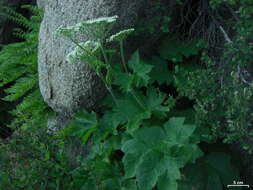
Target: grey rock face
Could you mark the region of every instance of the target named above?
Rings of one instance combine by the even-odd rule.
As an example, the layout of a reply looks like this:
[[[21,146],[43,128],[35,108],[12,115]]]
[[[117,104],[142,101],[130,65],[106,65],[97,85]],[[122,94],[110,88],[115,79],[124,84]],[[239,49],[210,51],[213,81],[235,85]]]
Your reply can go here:
[[[138,15],[145,5],[146,0],[52,0],[38,0],[38,5],[44,7],[44,18],[40,28],[39,51],[38,59],[39,61],[39,73],[40,89],[45,101],[57,112],[62,113],[72,113],[82,108],[93,108],[100,99],[105,95],[105,88],[94,72],[89,68],[88,64],[83,63],[73,64],[66,62],[65,57],[73,48],[74,44],[63,38],[54,35],[55,30],[60,26],[70,26],[85,20],[93,18],[97,18],[103,16],[110,16],[117,15],[119,16],[117,28],[124,28],[129,27],[137,20]]]
[[[37,0],[37,6],[43,9],[47,0]]]

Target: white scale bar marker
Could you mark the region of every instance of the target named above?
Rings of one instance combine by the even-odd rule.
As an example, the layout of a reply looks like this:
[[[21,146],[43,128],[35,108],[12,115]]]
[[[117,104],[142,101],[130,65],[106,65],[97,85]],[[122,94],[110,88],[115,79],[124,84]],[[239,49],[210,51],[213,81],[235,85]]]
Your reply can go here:
[[[249,188],[251,186],[247,185],[240,184],[236,184],[234,185],[227,185],[228,189],[230,187],[248,187]]]

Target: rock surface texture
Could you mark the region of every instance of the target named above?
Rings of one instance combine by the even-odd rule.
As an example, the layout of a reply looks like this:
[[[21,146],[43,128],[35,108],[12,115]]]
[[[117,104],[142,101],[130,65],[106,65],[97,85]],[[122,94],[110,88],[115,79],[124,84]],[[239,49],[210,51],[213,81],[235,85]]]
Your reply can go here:
[[[39,51],[38,59],[39,61],[39,73],[40,89],[45,101],[58,113],[73,113],[81,108],[86,108],[88,109],[94,107],[99,100],[104,96],[105,90],[101,82],[90,68],[85,63],[71,64],[65,61],[65,56],[72,50],[75,45],[68,40],[54,35],[55,30],[60,26],[70,26],[85,20],[105,16],[109,16],[118,15],[119,17],[117,28],[124,28],[129,27],[134,24],[138,17],[138,13],[140,13],[145,5],[146,0],[52,0],[38,0],[38,5],[44,7],[44,18],[40,28]]]

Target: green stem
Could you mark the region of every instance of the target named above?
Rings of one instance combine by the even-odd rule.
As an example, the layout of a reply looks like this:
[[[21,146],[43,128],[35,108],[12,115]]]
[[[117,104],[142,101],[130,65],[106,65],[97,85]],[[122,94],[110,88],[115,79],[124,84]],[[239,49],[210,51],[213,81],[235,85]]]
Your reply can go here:
[[[107,83],[106,82],[106,81],[103,76],[99,71],[97,73],[96,70],[92,65],[90,65],[92,68],[97,74],[101,79],[105,85],[106,89],[108,90],[112,97],[116,105],[118,106],[118,103],[114,94],[112,91],[110,85],[109,87]],[[93,55],[81,46],[73,39],[71,37],[71,41],[76,45],[86,52],[91,56],[93,56]],[[107,57],[103,48],[102,44],[100,42],[100,45],[103,55],[105,59],[106,64],[110,65],[108,61]]]
[[[137,96],[132,90],[131,88],[130,92],[131,94],[139,105],[145,110],[146,110],[146,108],[143,103],[139,100]]]
[[[120,41],[120,51],[122,63],[126,73],[128,73],[128,71],[125,59],[124,54],[123,41]]]
[[[90,56],[92,57],[93,56],[94,58],[94,55],[89,52],[89,51],[82,47],[79,43],[74,40],[75,39],[70,38],[71,41],[85,52]]]
[[[112,89],[110,85],[109,87],[106,81],[103,77],[104,76],[99,77],[102,79],[105,84],[105,85],[107,89],[111,95],[116,105],[118,106],[117,100],[113,92],[112,93]],[[100,41],[100,47],[105,61],[106,65],[108,65],[111,70],[112,68],[108,60],[107,56],[103,47],[102,43]]]
[[[116,98],[113,92],[112,91],[111,87],[107,85],[107,83],[102,74],[98,71],[97,74],[101,79],[105,85],[106,88],[109,92],[113,99],[113,100],[118,107],[118,103]]]
[[[107,56],[103,47],[102,43],[100,41],[100,47],[104,58],[107,65],[111,67],[111,66],[108,60]]]
[[[121,40],[120,43],[120,53],[123,66],[126,73],[129,74],[129,71],[128,71],[125,59],[124,53],[123,40]],[[132,88],[131,88],[130,92],[131,94],[139,105],[145,110],[146,110],[146,108],[143,103],[139,100],[137,96],[134,92]]]

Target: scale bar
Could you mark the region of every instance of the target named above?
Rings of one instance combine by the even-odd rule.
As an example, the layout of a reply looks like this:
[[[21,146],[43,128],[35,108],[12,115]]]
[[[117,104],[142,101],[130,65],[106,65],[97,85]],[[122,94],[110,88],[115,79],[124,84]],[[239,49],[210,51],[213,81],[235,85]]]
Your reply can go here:
[[[239,184],[235,184],[233,185],[227,185],[228,189],[230,187],[248,187],[249,188],[251,186],[247,185]]]

